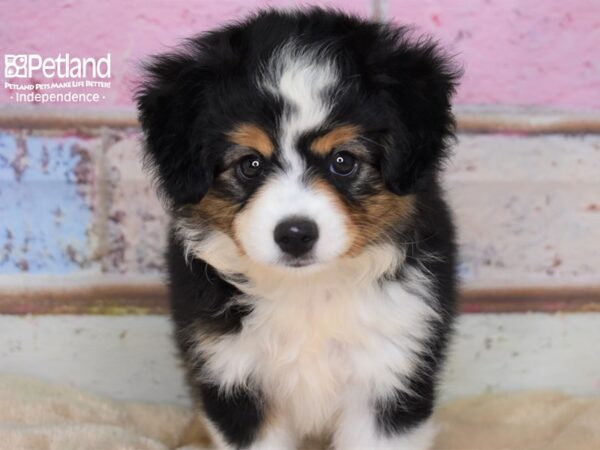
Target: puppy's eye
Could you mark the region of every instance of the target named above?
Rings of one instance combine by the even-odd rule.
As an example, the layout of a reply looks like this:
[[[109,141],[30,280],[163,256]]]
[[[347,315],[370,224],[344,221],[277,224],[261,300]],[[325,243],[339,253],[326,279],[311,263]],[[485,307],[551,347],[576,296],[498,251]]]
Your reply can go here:
[[[261,175],[264,168],[264,164],[262,158],[256,155],[252,155],[242,158],[238,167],[240,174],[245,178],[250,179],[255,178]]]
[[[356,159],[351,153],[345,151],[341,151],[333,155],[330,164],[330,171],[336,175],[343,176],[349,176],[355,173],[358,166]]]

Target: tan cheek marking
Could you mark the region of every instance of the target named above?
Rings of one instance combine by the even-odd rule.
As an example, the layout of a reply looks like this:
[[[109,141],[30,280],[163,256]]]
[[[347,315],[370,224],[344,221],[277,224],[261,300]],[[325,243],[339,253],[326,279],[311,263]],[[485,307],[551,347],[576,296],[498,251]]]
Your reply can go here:
[[[358,254],[365,246],[382,238],[387,233],[392,230],[397,230],[405,226],[413,215],[415,210],[415,199],[413,195],[399,196],[388,191],[381,185],[378,193],[365,198],[360,207],[350,208],[350,215],[352,221],[360,232],[354,237],[352,247],[349,254],[354,255]]]
[[[272,142],[268,135],[264,130],[257,126],[249,123],[239,124],[235,129],[228,133],[228,137],[231,142],[238,145],[254,149],[260,153],[266,158],[270,158],[275,150]]]
[[[245,254],[234,232],[234,221],[238,211],[238,205],[220,196],[210,189],[203,199],[197,204],[191,207],[191,216],[193,221],[197,221],[199,225],[206,224],[226,234],[233,239],[241,254]]]
[[[381,185],[377,194],[367,197],[356,207],[346,204],[336,190],[323,180],[315,180],[312,187],[329,197],[338,211],[345,216],[346,231],[350,238],[350,245],[346,256],[357,256],[367,245],[377,242],[391,230],[400,228],[408,222],[413,215],[415,206],[414,202],[415,198],[411,195],[399,196],[388,191]]]
[[[334,129],[326,134],[313,140],[311,144],[311,151],[316,154],[324,156],[331,152],[332,149],[356,138],[360,132],[360,128],[355,125],[345,125]]]
[[[209,223],[219,230],[229,234],[232,228],[232,224],[235,216],[236,208],[235,204],[209,190],[205,197],[194,207],[194,216]]]

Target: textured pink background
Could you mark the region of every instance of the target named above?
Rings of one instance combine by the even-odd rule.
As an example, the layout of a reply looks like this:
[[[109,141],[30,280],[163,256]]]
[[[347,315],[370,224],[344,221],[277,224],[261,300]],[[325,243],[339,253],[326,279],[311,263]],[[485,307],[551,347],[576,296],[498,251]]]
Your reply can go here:
[[[455,54],[466,70],[458,98],[460,103],[475,104],[542,105],[567,108],[600,108],[600,0],[405,0],[399,1],[389,0],[389,14],[398,21],[415,23],[437,37]]]
[[[466,68],[466,74],[457,97],[459,104],[514,105],[533,105],[572,109],[600,109],[600,0],[501,0],[385,0],[356,0],[331,0],[300,3],[331,5],[367,16],[380,7],[385,18],[404,23],[415,23],[420,29],[433,33],[456,56],[456,60]],[[0,7],[3,15],[0,27],[0,53],[37,53],[47,57],[67,52],[74,56],[102,56],[110,51],[113,61],[113,87],[106,93],[107,99],[100,104],[101,108],[130,107],[137,62],[146,54],[171,48],[182,38],[232,19],[238,18],[260,6],[292,6],[300,4],[290,0],[177,0],[173,1],[63,0],[18,1],[0,0]],[[0,103],[12,103],[2,84]]]

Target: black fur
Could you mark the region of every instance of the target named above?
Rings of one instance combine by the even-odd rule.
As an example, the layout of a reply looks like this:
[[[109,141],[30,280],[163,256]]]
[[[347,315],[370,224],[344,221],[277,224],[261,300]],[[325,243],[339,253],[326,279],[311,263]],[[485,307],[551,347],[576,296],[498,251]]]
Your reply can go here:
[[[418,366],[413,375],[405,381],[412,395],[399,391],[389,402],[379,402],[375,406],[379,426],[388,435],[409,429],[431,416],[435,402],[437,381],[442,366],[456,311],[455,299],[456,287],[456,249],[454,244],[455,232],[450,212],[436,184],[430,184],[428,188],[420,192],[416,225],[403,238],[411,242],[407,247],[407,262],[398,275],[399,280],[403,278],[407,267],[419,265],[431,274],[430,280],[433,284],[433,306],[444,320],[431,323],[431,335],[428,341],[427,352],[421,355]],[[431,258],[432,253],[438,257]]]
[[[182,217],[186,206],[199,202],[211,188],[224,197],[244,196],[235,200],[240,210],[259,184],[235,182],[235,177],[220,177],[228,169],[223,159],[229,145],[223,137],[236,123],[253,122],[274,134],[284,106],[277,97],[255,88],[253,83],[261,66],[281,44],[293,37],[299,44],[314,48],[326,47],[335,57],[347,86],[335,95],[334,109],[324,129],[342,123],[358,124],[366,132],[363,144],[371,157],[363,163],[363,176],[357,181],[338,179],[327,173],[328,160],[313,156],[301,142],[300,148],[312,168],[311,174],[325,178],[351,204],[359,204],[373,194],[374,181],[382,182],[389,191],[399,195],[414,194],[417,200],[414,218],[408,228],[392,234],[398,245],[407,247],[407,265],[420,265],[430,274],[434,289],[433,305],[445,320],[434,323],[427,354],[421,355],[417,371],[406,381],[413,394],[398,392],[393,401],[375,403],[374,410],[382,434],[395,434],[409,429],[431,416],[435,398],[435,387],[455,312],[455,251],[453,222],[438,185],[437,175],[447,154],[455,126],[449,102],[459,75],[431,39],[413,38],[409,29],[373,22],[322,9],[310,9],[303,12],[261,12],[247,20],[189,39],[179,52],[157,56],[145,67],[146,78],[137,94],[138,115],[146,138],[145,157],[174,218]],[[239,291],[207,263],[194,257],[187,264],[182,244],[172,232],[168,254],[171,306],[177,341],[188,370],[188,379],[195,397],[232,445],[241,449],[251,443],[264,421],[264,400],[260,392],[241,389],[232,394],[220,393],[216,386],[197,380],[203,362],[193,352],[191,336],[200,329],[209,334],[238,333],[251,309],[234,303]],[[277,153],[271,163],[278,165]],[[402,269],[396,278],[403,279]]]
[[[227,395],[220,394],[218,386],[202,383],[200,389],[205,412],[222,432],[226,438],[229,444],[237,448],[242,448],[252,444],[264,419],[263,402],[257,394],[245,388],[239,388],[231,394]]]
[[[171,301],[172,316],[178,330],[183,330],[187,333],[191,327],[200,326],[213,332],[224,333],[233,333],[241,330],[241,320],[249,313],[248,309],[236,304],[228,304],[229,300],[239,293],[239,290],[221,278],[214,268],[199,259],[192,259],[188,265],[185,260],[183,249],[180,243],[172,234],[169,245],[167,259],[169,266],[169,286]],[[181,343],[182,350],[187,351],[185,338]]]
[[[139,117],[146,136],[148,165],[156,171],[162,192],[176,206],[199,201],[212,183],[223,146],[222,131],[235,122],[253,121],[272,131],[283,106],[277,98],[255,89],[253,83],[259,67],[281,43],[291,38],[313,47],[326,45],[333,52],[350,79],[358,80],[342,95],[337,96],[332,121],[351,120],[385,137],[388,150],[384,152],[381,166],[387,187],[395,193],[405,194],[428,184],[446,153],[448,141],[452,136],[454,123],[450,108],[450,100],[458,74],[430,39],[412,39],[409,28],[389,26],[319,9],[312,9],[305,12],[287,13],[273,11],[259,14],[249,20],[189,39],[180,52],[157,56],[146,65],[147,79],[137,94]]]

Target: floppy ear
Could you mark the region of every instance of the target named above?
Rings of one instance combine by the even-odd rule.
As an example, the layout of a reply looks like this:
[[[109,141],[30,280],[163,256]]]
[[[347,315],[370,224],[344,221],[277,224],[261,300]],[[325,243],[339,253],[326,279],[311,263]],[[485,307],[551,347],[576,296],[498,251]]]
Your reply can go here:
[[[431,40],[420,39],[412,43],[407,36],[408,30],[400,28],[393,30],[387,29],[384,41],[388,45],[383,45],[371,56],[375,63],[370,69],[375,71],[376,82],[386,93],[391,102],[395,124],[388,139],[382,162],[382,173],[386,186],[393,192],[401,195],[417,191],[426,184],[431,177],[436,175],[447,152],[448,142],[454,135],[454,121],[450,101],[460,74],[452,65],[450,59],[445,56]]]
[[[144,67],[145,79],[136,93],[138,116],[145,136],[144,161],[152,171],[161,193],[165,195],[172,207],[200,201],[212,184],[214,167],[207,152],[203,149],[202,124],[200,123],[205,99],[204,89],[207,79],[207,73],[192,56],[182,53],[175,53],[153,57]]]

